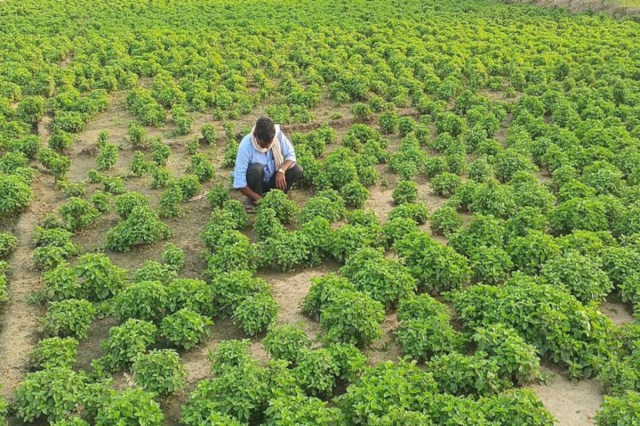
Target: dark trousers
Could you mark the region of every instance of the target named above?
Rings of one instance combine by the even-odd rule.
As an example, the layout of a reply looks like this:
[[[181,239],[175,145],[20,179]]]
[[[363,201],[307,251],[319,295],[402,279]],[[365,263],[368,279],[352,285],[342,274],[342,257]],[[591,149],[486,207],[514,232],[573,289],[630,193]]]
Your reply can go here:
[[[272,177],[266,182],[263,180],[264,176],[264,165],[256,163],[250,166],[247,172],[247,184],[252,190],[260,195],[263,195],[276,187],[276,176],[278,172],[274,173]],[[299,164],[295,164],[284,172],[287,186],[284,192],[288,192],[294,183],[300,179],[303,175],[303,169]]]

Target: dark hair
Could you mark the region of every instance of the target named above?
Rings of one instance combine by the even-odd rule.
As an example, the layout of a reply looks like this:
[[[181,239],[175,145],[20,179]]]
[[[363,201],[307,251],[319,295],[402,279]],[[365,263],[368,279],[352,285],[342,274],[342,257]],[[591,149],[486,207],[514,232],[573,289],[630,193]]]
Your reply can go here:
[[[266,143],[270,143],[275,136],[276,131],[274,122],[270,118],[264,117],[260,117],[257,121],[255,127],[255,135],[257,139],[261,142]]]

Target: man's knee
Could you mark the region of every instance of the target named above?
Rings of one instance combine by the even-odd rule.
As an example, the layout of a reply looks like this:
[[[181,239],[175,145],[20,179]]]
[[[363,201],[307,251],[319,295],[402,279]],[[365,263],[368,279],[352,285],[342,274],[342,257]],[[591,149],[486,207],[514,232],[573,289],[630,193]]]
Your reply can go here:
[[[259,163],[255,163],[255,164],[250,165],[247,171],[247,175],[250,176],[259,176],[261,177],[264,173],[264,165]]]
[[[288,170],[287,171],[289,175],[290,176],[287,176],[288,181],[290,179],[295,181],[296,180],[300,179],[303,175],[304,172],[303,167],[296,163]]]

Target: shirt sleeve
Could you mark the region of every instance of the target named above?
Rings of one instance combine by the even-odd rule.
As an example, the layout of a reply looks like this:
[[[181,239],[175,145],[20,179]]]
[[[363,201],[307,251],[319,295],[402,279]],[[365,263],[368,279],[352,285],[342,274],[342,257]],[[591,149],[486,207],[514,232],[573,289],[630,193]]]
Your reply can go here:
[[[239,147],[238,152],[235,163],[234,173],[233,174],[234,178],[233,187],[235,189],[239,189],[243,188],[247,186],[247,182],[246,177],[249,165],[250,159],[250,151],[246,148],[248,148],[247,144],[242,141]]]
[[[279,139],[283,156],[285,161],[289,160],[296,163],[296,157],[295,150],[292,143],[290,141],[284,134],[283,132],[279,132]]]

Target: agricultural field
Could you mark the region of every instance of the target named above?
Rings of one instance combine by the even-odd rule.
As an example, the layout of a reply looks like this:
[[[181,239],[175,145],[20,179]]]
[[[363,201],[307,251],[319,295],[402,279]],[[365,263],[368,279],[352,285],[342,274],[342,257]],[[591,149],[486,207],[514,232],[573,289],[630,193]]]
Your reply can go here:
[[[602,14],[583,14],[487,0],[128,0],[4,0],[0,8],[0,424],[111,425],[640,425],[640,225],[640,24]],[[250,215],[230,183],[239,143],[260,116],[271,117],[292,141],[305,177],[289,195],[272,190]]]

